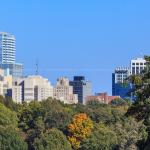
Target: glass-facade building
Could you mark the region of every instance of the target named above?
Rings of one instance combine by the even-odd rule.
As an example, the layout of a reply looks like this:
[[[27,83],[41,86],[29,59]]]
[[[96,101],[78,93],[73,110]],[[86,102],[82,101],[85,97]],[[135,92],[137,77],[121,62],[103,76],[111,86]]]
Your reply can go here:
[[[6,33],[0,33],[0,63],[5,64],[14,64],[15,62],[15,37],[13,35]]]
[[[23,65],[15,62],[15,54],[16,50],[15,41],[16,41],[14,35],[7,33],[1,32],[0,35],[0,67],[5,70],[6,74],[9,74],[13,76],[14,77],[22,77],[23,75]]]
[[[78,102],[84,104],[85,104],[85,99],[87,96],[91,96],[92,94],[92,83],[90,81],[86,81],[84,76],[75,76],[73,81],[70,81],[70,85],[73,86],[73,94],[77,94],[78,96]]]
[[[135,58],[137,59],[132,59],[130,62],[130,68],[116,68],[113,74],[112,75],[112,95],[115,96],[120,96],[121,98],[125,98],[129,97],[133,100],[135,99],[134,94],[133,96],[131,91],[133,91],[134,87],[135,86],[130,83],[123,82],[127,79],[125,78],[129,77],[131,75],[137,75],[141,73],[145,69],[146,65],[146,60],[143,58]]]
[[[9,75],[9,74],[16,78],[24,76],[23,75],[23,65],[18,63],[13,63],[15,64],[0,64],[0,68],[4,69],[5,73],[5,75]]]
[[[130,83],[126,82],[125,81],[130,74],[130,69],[128,68],[123,68],[119,67],[118,69],[117,67],[112,75],[112,95],[115,96],[119,96],[124,99],[125,98],[130,97],[131,99],[131,93],[130,95],[131,87]]]

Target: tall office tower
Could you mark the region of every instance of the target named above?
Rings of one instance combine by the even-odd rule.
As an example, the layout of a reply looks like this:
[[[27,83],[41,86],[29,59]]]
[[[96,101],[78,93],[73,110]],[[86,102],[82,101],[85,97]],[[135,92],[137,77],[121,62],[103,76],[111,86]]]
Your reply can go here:
[[[13,35],[6,33],[2,33],[4,32],[0,33],[0,63],[5,64],[14,64],[15,62],[15,37]]]
[[[115,96],[120,96],[121,98],[125,98],[130,97],[129,92],[131,88],[130,84],[129,83],[125,83],[125,81],[130,74],[130,69],[128,68],[123,68],[119,67],[118,69],[117,67],[112,75],[112,95]]]
[[[7,33],[1,32],[0,35],[0,67],[5,70],[5,73],[12,75],[14,77],[18,77],[22,76],[23,72],[23,65],[21,64],[15,63],[15,54],[16,50],[15,43],[15,39],[14,35]]]
[[[138,58],[131,60],[131,64],[130,62],[131,68],[131,73],[132,75],[136,74],[140,74],[144,69],[146,66],[146,60],[142,58]]]
[[[85,77],[83,76],[75,76],[73,81],[70,81],[70,85],[73,86],[73,93],[78,95],[78,102],[84,104],[86,103],[86,98],[87,96],[91,96],[92,94],[92,83],[89,81],[85,81]]]
[[[73,94],[73,87],[69,85],[69,79],[64,77],[60,77],[62,78],[57,79],[57,83],[55,87],[54,88],[54,98],[55,98],[64,102],[64,103],[71,104],[78,103],[78,98],[77,94]]]

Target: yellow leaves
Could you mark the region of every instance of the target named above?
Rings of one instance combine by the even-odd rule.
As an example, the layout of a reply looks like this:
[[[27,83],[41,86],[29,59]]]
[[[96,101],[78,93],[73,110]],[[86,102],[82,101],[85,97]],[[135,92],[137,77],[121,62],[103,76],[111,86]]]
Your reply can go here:
[[[91,119],[86,115],[88,114],[82,113],[78,114],[73,117],[73,119],[72,123],[68,125],[68,130],[69,134],[68,138],[74,149],[79,149],[81,141],[86,138],[91,134],[91,130],[93,129],[93,123]]]
[[[79,149],[80,147],[80,141],[75,138],[76,137],[71,136],[69,137],[68,138],[68,139],[73,147],[76,149]]]

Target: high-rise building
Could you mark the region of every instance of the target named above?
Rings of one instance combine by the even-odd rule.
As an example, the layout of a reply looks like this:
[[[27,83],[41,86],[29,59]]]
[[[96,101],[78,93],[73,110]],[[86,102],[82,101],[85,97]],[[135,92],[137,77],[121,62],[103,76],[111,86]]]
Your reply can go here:
[[[12,35],[8,33],[1,32],[0,35],[0,63],[3,64],[14,64],[15,62],[15,37]]]
[[[121,97],[122,98],[131,97],[131,99],[135,99],[132,96],[131,90],[133,89],[133,85],[131,83],[127,83],[123,82],[131,75],[134,75],[139,74],[143,71],[146,66],[146,60],[142,58],[135,58],[137,59],[132,59],[130,63],[130,67],[128,68],[116,68],[113,74],[112,75],[112,95],[115,96],[116,96],[116,95]]]
[[[121,98],[125,98],[130,97],[130,96],[129,92],[131,88],[129,83],[127,82],[125,82],[125,81],[130,74],[130,69],[128,68],[123,68],[119,67],[118,69],[117,67],[112,75],[112,95],[115,96],[120,96]]]
[[[137,59],[132,59],[130,64],[131,66],[131,73],[132,75],[139,74],[143,71],[146,66],[146,60],[142,58],[135,58]]]
[[[60,77],[62,78],[57,79],[57,83],[55,87],[54,88],[54,98],[58,99],[59,100],[65,102],[63,103],[71,104],[78,103],[78,96],[77,94],[73,94],[73,87],[69,85],[69,79],[65,77]]]
[[[15,61],[16,57],[15,52],[16,54],[15,38],[14,35],[7,33],[1,32],[0,35],[0,68],[2,68],[3,69],[8,71],[6,72],[14,77],[21,77],[23,74],[23,65],[19,63],[16,63]]]
[[[38,76],[29,76],[26,78],[19,78],[15,81],[14,85],[18,87],[15,88],[14,86],[13,90],[14,88],[14,93],[12,93],[13,97],[20,97],[20,95],[22,96],[21,101],[24,102],[37,101],[41,101],[47,99],[49,97],[53,97],[53,88],[49,81],[48,80],[48,79],[42,77],[37,75]],[[21,94],[17,93],[20,92],[20,89],[21,90]],[[18,86],[22,87],[21,88],[21,89],[19,87]]]
[[[70,81],[70,85],[73,86],[73,93],[78,95],[78,102],[83,104],[87,103],[84,101],[86,101],[86,97],[89,96],[93,95],[92,94],[92,83],[90,81],[86,81],[84,76],[75,76],[73,81]]]

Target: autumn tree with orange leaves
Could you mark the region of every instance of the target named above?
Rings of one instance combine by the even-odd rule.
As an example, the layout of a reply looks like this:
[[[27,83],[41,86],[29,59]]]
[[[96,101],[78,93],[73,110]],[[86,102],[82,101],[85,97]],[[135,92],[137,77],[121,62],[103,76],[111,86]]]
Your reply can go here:
[[[91,119],[86,115],[88,114],[82,113],[78,114],[73,117],[73,119],[72,123],[68,125],[68,130],[69,134],[68,139],[70,142],[73,148],[74,149],[76,150],[80,148],[80,143],[90,135],[93,128],[93,123]]]

